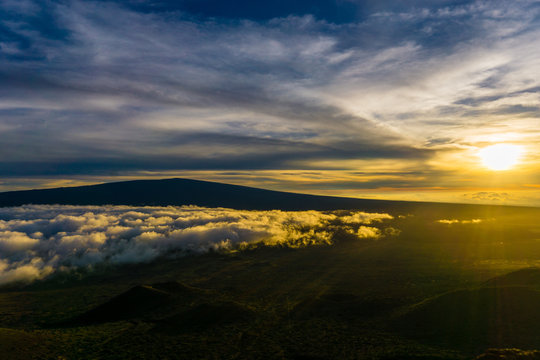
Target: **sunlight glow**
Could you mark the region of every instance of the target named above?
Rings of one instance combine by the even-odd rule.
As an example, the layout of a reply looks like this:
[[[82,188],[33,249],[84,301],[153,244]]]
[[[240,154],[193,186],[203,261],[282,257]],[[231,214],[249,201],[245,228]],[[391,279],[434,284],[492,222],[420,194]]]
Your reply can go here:
[[[492,170],[508,170],[515,166],[519,161],[523,153],[523,148],[522,146],[507,144],[497,144],[495,145],[489,146],[479,150],[478,154],[484,166]]]

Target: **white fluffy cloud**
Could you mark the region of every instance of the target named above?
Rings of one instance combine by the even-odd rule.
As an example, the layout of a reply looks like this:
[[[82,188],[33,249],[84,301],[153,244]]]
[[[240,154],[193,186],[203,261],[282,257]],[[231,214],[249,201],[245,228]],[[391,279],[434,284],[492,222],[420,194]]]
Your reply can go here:
[[[356,232],[357,236],[361,238],[373,238],[377,239],[377,238],[381,237],[381,231],[377,228],[364,226],[360,226]]]
[[[33,238],[22,232],[14,231],[0,231],[0,251],[3,253],[10,253],[23,250],[26,250],[36,245],[40,240]]]
[[[384,220],[388,220],[393,219],[393,216],[383,213],[372,213],[360,212],[356,212],[352,214],[347,216],[342,216],[341,219],[342,222],[350,224],[370,224],[376,222],[380,222]]]
[[[336,213],[313,211],[288,212],[276,210],[270,211],[244,211],[221,208],[205,208],[190,206],[172,207],[85,206],[32,205],[10,208],[0,208],[0,284],[18,281],[29,281],[42,278],[56,271],[89,267],[101,263],[116,264],[146,262],[161,257],[173,257],[193,253],[198,254],[210,251],[234,251],[258,245],[278,245],[294,247],[334,243],[334,230],[342,228],[361,239],[370,238],[377,239],[383,236],[380,229],[365,225],[393,218],[387,214],[355,212],[340,216]]]

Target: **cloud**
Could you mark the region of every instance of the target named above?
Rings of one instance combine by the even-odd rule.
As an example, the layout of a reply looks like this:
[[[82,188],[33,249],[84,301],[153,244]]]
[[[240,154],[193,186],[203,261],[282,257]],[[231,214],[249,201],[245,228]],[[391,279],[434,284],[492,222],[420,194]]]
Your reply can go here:
[[[437,63],[422,57],[431,50],[424,47],[416,32],[407,32],[419,21],[440,23],[457,12],[400,13],[386,12],[346,24],[332,24],[309,15],[313,6],[305,2],[296,12],[283,4],[278,7],[291,12],[266,22],[216,20],[209,22],[175,13],[157,11],[147,12],[136,6],[125,6],[112,2],[85,2],[73,1],[44,7],[31,2],[49,27],[41,30],[36,23],[36,15],[20,15],[16,26],[8,16],[3,23],[9,34],[3,43],[18,54],[0,58],[2,67],[0,92],[5,101],[0,104],[2,124],[9,133],[0,146],[11,151],[11,160],[2,162],[0,173],[26,175],[85,173],[144,170],[239,168],[308,168],[312,160],[375,158],[426,159],[434,153],[415,144],[394,125],[390,126],[376,116],[389,107],[372,108],[371,97],[387,93],[387,89],[376,88],[381,83],[391,86],[395,77],[411,76],[410,83],[426,75],[408,71],[409,67],[420,68],[418,62]],[[327,95],[336,87],[351,102],[361,102],[368,111],[353,109]],[[350,2],[321,1],[327,7],[359,6]],[[383,31],[390,24],[392,34],[404,34],[405,38],[389,38]],[[360,87],[366,95],[361,99],[352,98]],[[24,147],[16,146],[10,139],[26,143]],[[371,3],[363,9],[380,7]],[[384,6],[392,11],[391,2]],[[221,7],[211,2],[214,10]]]
[[[464,194],[465,197],[471,199],[475,200],[488,201],[494,201],[496,202],[507,201],[511,199],[511,195],[509,193],[505,192],[501,192],[481,191],[483,192],[478,192],[470,194]]]
[[[385,236],[392,237],[396,237],[400,235],[401,234],[401,230],[392,227],[388,227],[384,229],[384,232]]]
[[[309,211],[289,212],[276,210],[272,211],[244,211],[221,208],[204,208],[192,206],[172,207],[86,206],[30,205],[10,208],[0,208],[0,284],[18,281],[30,281],[42,278],[58,271],[89,269],[98,264],[120,264],[146,262],[162,257],[174,257],[218,251],[229,252],[260,246],[278,246],[299,247],[334,244],[336,231],[343,229],[361,239],[380,239],[384,233],[376,227],[360,225],[392,219],[389,214],[357,212],[348,213]],[[340,214],[346,221],[339,222]]]
[[[372,238],[377,239],[381,237],[381,231],[377,228],[364,226],[360,226],[356,232],[356,235],[360,238]]]
[[[4,253],[11,253],[23,250],[28,250],[35,246],[40,240],[28,237],[26,233],[15,231],[0,231],[0,251]]]
[[[393,216],[383,213],[372,213],[360,212],[356,212],[351,215],[345,216],[340,217],[340,219],[343,223],[350,224],[370,224],[374,222],[380,222],[384,220],[388,220],[393,219]]]
[[[33,258],[28,261],[9,262],[0,258],[0,284],[4,284],[14,282],[27,282],[42,278],[54,272],[53,267],[49,265],[45,265],[41,258]]]
[[[467,220],[449,219],[441,219],[435,221],[438,223],[450,225],[457,224],[478,224],[486,220],[482,219],[473,219]]]

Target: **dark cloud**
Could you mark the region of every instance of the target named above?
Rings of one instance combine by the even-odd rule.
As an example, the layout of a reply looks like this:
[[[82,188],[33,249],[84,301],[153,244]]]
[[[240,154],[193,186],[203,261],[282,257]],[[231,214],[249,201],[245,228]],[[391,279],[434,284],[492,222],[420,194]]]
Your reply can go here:
[[[107,174],[125,171],[135,171],[143,169],[152,171],[183,169],[196,170],[219,169],[295,169],[299,167],[310,168],[309,161],[361,159],[422,159],[430,156],[430,151],[406,146],[374,143],[367,139],[362,142],[336,142],[324,145],[294,140],[285,140],[232,134],[175,132],[146,132],[141,138],[136,134],[130,140],[123,140],[121,146],[113,139],[109,142],[93,138],[87,143],[78,143],[76,139],[56,142],[52,148],[46,140],[39,138],[46,132],[40,131],[34,134],[26,133],[0,144],[0,151],[9,154],[9,158],[0,163],[0,173],[4,176],[42,175]],[[26,147],[17,150],[15,142],[25,137],[31,143]],[[320,166],[316,169],[335,168],[331,165]],[[98,143],[102,148],[93,149]],[[218,152],[208,151],[213,148]],[[175,149],[172,155],[170,149]]]
[[[520,114],[524,116],[528,116],[532,115],[536,117],[540,116],[540,106],[531,106],[518,104],[515,105],[502,106],[494,111],[495,113],[500,114],[511,114],[513,115]]]
[[[225,2],[217,0],[182,0],[178,1],[156,0],[139,1],[128,1],[130,7],[139,11],[152,12],[167,12],[176,11],[190,14],[194,16],[233,19],[248,19],[254,21],[265,21],[275,18],[294,16],[312,15],[319,19],[338,24],[360,21],[377,12],[384,11],[406,11],[415,7],[424,7],[435,8],[449,6],[456,6],[468,3],[471,1],[441,0],[435,1],[419,0],[403,1],[377,0],[304,0],[290,1],[282,0],[266,1],[232,0]]]

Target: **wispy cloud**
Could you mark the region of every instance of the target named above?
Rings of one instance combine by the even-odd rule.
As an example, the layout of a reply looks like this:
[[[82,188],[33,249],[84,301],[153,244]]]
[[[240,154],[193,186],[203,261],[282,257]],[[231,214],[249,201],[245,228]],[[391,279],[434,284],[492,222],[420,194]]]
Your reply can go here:
[[[537,120],[540,106],[537,95],[540,81],[533,75],[540,72],[538,6],[537,1],[413,1],[407,5],[390,1],[301,1],[289,6],[282,2],[258,4],[237,0],[242,6],[224,8],[221,2],[113,1],[4,1],[0,2],[0,154],[0,174],[5,177],[116,175],[183,170],[350,170],[380,162],[383,171],[394,170],[396,160],[407,164],[408,171],[426,172],[419,183],[399,179],[391,186],[425,187],[425,179],[431,179],[431,185],[455,187],[460,181],[455,168],[449,178],[447,170],[454,152],[467,159],[467,150],[497,136],[536,147],[540,136]],[[385,182],[372,178],[375,187],[386,188]],[[474,167],[474,161],[468,159],[458,164]],[[532,170],[527,182],[536,183]]]

